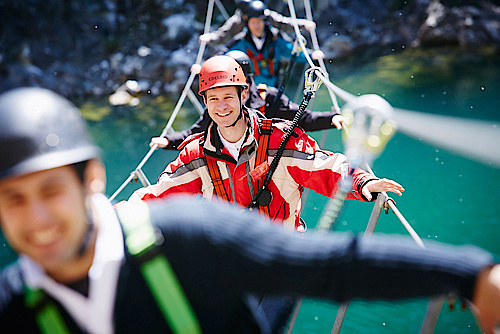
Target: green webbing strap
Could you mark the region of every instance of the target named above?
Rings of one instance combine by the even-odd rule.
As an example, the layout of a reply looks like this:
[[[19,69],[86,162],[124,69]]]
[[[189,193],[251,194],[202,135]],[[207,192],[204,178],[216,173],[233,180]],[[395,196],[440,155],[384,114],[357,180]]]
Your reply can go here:
[[[152,293],[166,320],[174,333],[181,334],[193,334],[202,333],[197,319],[191,307],[174,272],[165,256],[159,254],[141,263],[141,271]],[[153,249],[157,240],[156,234],[150,220],[149,211],[147,205],[143,202],[133,203],[135,204],[128,203],[121,206],[117,210],[125,235],[125,241],[128,250],[133,256],[138,257]]]
[[[41,332],[45,334],[69,334],[70,332],[67,327],[58,310],[52,301],[48,300],[43,301],[46,297],[45,293],[40,289],[34,290],[25,287],[25,302],[27,306],[35,311],[36,315],[36,321]],[[45,302],[45,305],[41,304]]]

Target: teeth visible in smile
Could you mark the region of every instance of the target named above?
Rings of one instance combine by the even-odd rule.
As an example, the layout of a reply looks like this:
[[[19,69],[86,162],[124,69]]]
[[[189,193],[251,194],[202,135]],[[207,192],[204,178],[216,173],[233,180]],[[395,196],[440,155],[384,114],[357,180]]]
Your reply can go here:
[[[32,239],[33,243],[39,246],[41,246],[52,243],[53,242],[58,238],[58,232],[56,227],[42,231],[39,231],[32,234]]]
[[[221,117],[222,117],[226,116],[230,114],[230,112],[228,112],[224,114],[220,113],[216,114]]]

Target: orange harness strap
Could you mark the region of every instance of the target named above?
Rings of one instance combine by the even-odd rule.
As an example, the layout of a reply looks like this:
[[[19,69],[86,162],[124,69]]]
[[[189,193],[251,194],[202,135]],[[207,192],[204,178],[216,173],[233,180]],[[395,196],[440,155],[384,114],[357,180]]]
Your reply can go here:
[[[260,61],[263,66],[263,67],[267,67],[271,76],[275,75],[274,60],[274,47],[269,48],[269,53],[268,55],[265,59],[264,63],[262,63],[263,59],[263,55],[260,51],[257,56],[251,49],[247,48],[246,52],[252,62],[254,71],[254,75],[260,75],[260,68],[259,63]]]
[[[255,55],[252,50],[247,48],[246,51],[246,52],[253,64],[254,75],[260,75],[260,70],[257,57]]]
[[[223,184],[221,174],[216,160],[210,157],[206,156],[205,158],[209,172],[211,178],[214,186],[214,190],[217,197],[226,201],[227,202],[229,202],[228,196],[225,188]]]
[[[266,162],[268,157],[268,148],[270,136],[272,133],[272,119],[263,119],[262,124],[260,130],[260,134],[259,138],[258,147],[256,154],[255,166],[257,167]],[[270,217],[270,213],[269,206],[259,206],[260,210],[268,216],[266,217]],[[263,186],[265,176],[257,181],[258,186],[257,191]]]

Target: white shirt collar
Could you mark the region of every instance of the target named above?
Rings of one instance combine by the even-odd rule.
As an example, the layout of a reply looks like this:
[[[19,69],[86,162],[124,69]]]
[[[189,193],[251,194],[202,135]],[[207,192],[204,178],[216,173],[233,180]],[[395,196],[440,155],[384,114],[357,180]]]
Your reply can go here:
[[[256,37],[255,35],[251,34],[252,39],[258,51],[259,49],[259,52],[262,48],[264,44],[266,37],[266,33],[265,30],[261,38]]]
[[[38,264],[26,255],[20,255],[19,263],[27,285],[31,288],[41,288],[64,306],[67,311],[81,328],[90,333],[110,333],[114,332],[113,316],[119,271],[124,258],[124,249],[123,238],[120,224],[112,207],[107,198],[101,194],[91,196],[91,204],[94,223],[98,224],[98,231],[95,252],[92,265],[89,271],[89,294],[88,298],[68,287],[58,283],[48,276]]]
[[[236,142],[232,143],[226,140],[221,134],[219,130],[219,128],[217,128],[218,133],[222,143],[225,148],[226,148],[236,161],[238,161],[239,156],[241,147],[242,146],[248,130],[245,130],[245,132],[241,138]]]

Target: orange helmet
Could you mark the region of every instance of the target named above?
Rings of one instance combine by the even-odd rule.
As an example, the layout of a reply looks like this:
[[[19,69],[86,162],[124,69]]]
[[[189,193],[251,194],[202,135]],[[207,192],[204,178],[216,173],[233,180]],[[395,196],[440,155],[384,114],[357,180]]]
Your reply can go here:
[[[248,88],[245,75],[241,67],[236,60],[231,57],[223,55],[214,56],[205,61],[205,62],[201,68],[199,75],[199,94],[202,95],[207,90],[213,88],[225,86],[240,86],[244,89]]]

